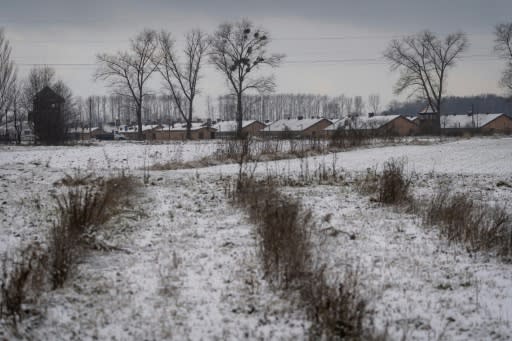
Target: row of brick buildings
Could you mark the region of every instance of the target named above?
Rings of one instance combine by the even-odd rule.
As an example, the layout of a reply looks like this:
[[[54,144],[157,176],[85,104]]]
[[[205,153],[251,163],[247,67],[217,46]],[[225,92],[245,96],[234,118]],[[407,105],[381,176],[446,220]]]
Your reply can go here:
[[[303,118],[279,120],[268,124],[254,120],[242,121],[242,130],[244,134],[282,138],[327,138],[339,132],[359,132],[374,136],[412,136],[424,133],[422,126],[425,121],[425,117],[419,116],[409,117],[398,115],[376,116],[370,115],[363,117],[352,117],[335,120],[323,118]],[[453,135],[470,133],[497,134],[512,134],[512,118],[504,114],[476,114],[472,115],[441,115],[441,132],[446,135]],[[191,130],[191,139],[196,140],[233,137],[236,133],[237,121],[222,121],[211,124],[193,123]],[[143,125],[143,133],[146,140],[162,141],[169,140],[184,140],[186,136],[186,125],[182,124],[174,125]],[[86,131],[80,138],[84,139],[96,137],[102,134],[115,132],[127,139],[138,139],[137,127],[122,126],[120,127],[104,127],[104,129],[95,128],[91,129],[90,133]]]

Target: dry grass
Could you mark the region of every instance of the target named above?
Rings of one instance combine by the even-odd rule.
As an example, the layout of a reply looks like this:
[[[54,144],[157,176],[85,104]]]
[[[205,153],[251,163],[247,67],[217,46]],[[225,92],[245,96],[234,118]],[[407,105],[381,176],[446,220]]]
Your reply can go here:
[[[303,306],[312,322],[310,336],[314,339],[341,339],[364,340],[374,338],[365,331],[363,321],[370,317],[366,302],[361,296],[357,273],[348,271],[340,284],[330,285],[323,267],[315,264],[311,236],[313,226],[312,212],[302,209],[300,201],[283,195],[277,189],[276,183],[270,178],[263,181],[256,181],[251,178],[244,178],[231,193],[235,202],[247,209],[251,220],[256,224],[259,252],[266,278],[284,292],[297,293]]]
[[[496,206],[491,206],[475,201],[465,194],[454,194],[445,188],[441,188],[437,192],[431,199],[426,206],[424,217],[424,223],[431,226],[437,226],[441,232],[448,240],[465,243],[471,251],[494,251],[500,256],[507,258],[512,258],[512,218],[502,207]]]
[[[0,318],[10,318],[15,327],[19,318],[22,319],[25,314],[24,304],[35,299],[44,285],[44,273],[46,269],[47,257],[42,248],[37,244],[30,244],[10,261],[5,255],[2,262],[2,273],[0,289]]]
[[[410,191],[411,179],[404,173],[404,161],[392,159],[384,163],[384,167],[382,173],[379,178],[378,193],[379,202],[389,204],[401,203],[407,200],[410,196]]]
[[[391,159],[384,163],[383,169],[381,173],[377,172],[376,168],[368,168],[366,174],[362,177],[356,180],[356,187],[358,191],[366,195],[377,195],[372,200],[387,204],[400,204],[405,202],[411,197],[410,192],[410,187],[412,183],[412,179],[411,176],[405,173],[405,163],[403,160]]]
[[[56,211],[58,218],[49,230],[47,247],[43,248],[39,244],[35,243],[29,245],[10,260],[7,256],[3,256],[0,289],[0,318],[10,320],[15,331],[17,326],[17,321],[31,312],[27,305],[35,302],[40,294],[45,290],[58,288],[63,284],[77,259],[90,241],[84,235],[90,236],[91,229],[97,228],[115,214],[123,202],[132,194],[137,185],[136,180],[130,177],[121,176],[103,179],[88,176],[79,178],[67,177],[56,185],[70,186],[64,193],[56,197],[57,206]]]
[[[311,303],[308,308],[310,315],[315,319],[311,333],[312,338],[317,339],[323,336],[329,339],[339,339],[366,340],[375,338],[366,333],[364,327],[364,321],[368,315],[367,302],[359,296],[359,276],[357,272],[353,270],[347,271],[339,284],[335,287],[329,285],[327,279],[326,275],[322,269],[313,273],[309,281],[305,282],[305,286],[300,291],[303,301]]]
[[[245,155],[245,162],[273,161],[297,158],[301,158],[325,154],[329,152],[327,145],[318,139],[287,140],[279,139],[268,139],[260,140],[249,136],[243,139],[224,139],[216,151],[213,155],[204,157],[198,160],[184,162],[179,160],[168,160],[161,162],[157,162],[149,166],[148,170],[158,171],[201,168],[225,164],[234,164],[239,162],[241,155]],[[249,151],[244,151],[248,142],[249,141],[250,147]]]
[[[56,197],[58,221],[54,223],[48,234],[50,267],[52,287],[56,288],[61,287],[68,275],[70,270],[81,252],[84,245],[91,242],[90,238],[98,228],[116,214],[120,204],[132,194],[138,184],[133,177],[120,176],[106,179],[98,179],[90,185],[82,186],[73,186],[69,188],[61,195]],[[86,233],[88,238],[85,238]]]
[[[245,179],[237,184],[236,200],[241,204],[247,207],[251,221],[255,223],[257,228],[259,250],[263,263],[263,267],[267,278],[272,282],[284,288],[293,286],[294,282],[301,277],[306,270],[311,267],[310,236],[311,232],[311,212],[302,212],[298,201],[284,196],[277,191],[274,181],[257,182],[253,180]]]

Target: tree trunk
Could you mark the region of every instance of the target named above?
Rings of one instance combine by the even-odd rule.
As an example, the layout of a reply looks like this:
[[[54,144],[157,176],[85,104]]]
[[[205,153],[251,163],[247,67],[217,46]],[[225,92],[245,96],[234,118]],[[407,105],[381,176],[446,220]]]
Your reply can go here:
[[[441,136],[442,135],[441,126],[441,105],[440,101],[441,100],[437,101],[437,111],[434,122],[433,123],[434,134]]]
[[[137,138],[141,141],[144,140],[144,137],[142,129],[142,99],[140,103],[141,104],[137,104],[137,118],[138,130],[138,134]]]
[[[186,131],[186,139],[189,140],[191,139],[191,135],[192,119],[193,109],[192,105],[192,101],[189,102],[188,115]]]
[[[242,138],[242,122],[243,118],[242,103],[242,94],[243,93],[239,92],[237,94],[237,113],[236,117],[237,123],[237,129],[236,134],[238,138]]]

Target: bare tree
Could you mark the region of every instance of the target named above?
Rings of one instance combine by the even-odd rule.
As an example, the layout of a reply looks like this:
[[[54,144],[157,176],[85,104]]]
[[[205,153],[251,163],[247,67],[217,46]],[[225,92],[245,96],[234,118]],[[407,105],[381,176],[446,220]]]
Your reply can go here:
[[[28,112],[32,111],[33,107],[33,102],[36,95],[41,90],[46,86],[52,87],[52,86],[55,81],[55,70],[47,65],[42,67],[35,67],[30,70],[25,82],[24,83],[22,92],[23,92],[21,100],[23,108]]]
[[[468,47],[468,40],[465,34],[461,32],[450,34],[442,40],[438,38],[435,34],[429,31],[425,31],[415,35],[406,37],[400,40],[392,40],[389,46],[384,53],[384,57],[388,60],[393,71],[398,70],[400,73],[400,77],[395,87],[395,93],[399,94],[408,89],[428,102],[429,106],[437,113],[434,123],[433,129],[440,132],[440,116],[442,112],[442,101],[445,90],[445,84],[447,76],[447,70],[455,65],[457,59]]]
[[[156,63],[159,72],[165,80],[167,89],[169,90],[172,96],[180,114],[186,122],[186,138],[190,140],[193,114],[193,104],[195,97],[198,93],[197,83],[200,77],[199,74],[203,59],[206,54],[209,44],[209,40],[206,34],[197,28],[186,34],[184,53],[185,59],[184,64],[180,64],[176,53],[174,50],[174,42],[169,32],[161,32],[158,37],[161,55],[157,57],[158,61]]]
[[[208,119],[213,120],[215,119],[215,109],[212,103],[211,97],[209,96],[207,96],[206,101],[207,111]]]
[[[368,98],[368,104],[370,109],[374,114],[378,114],[380,109],[380,96],[377,94],[370,94]]]
[[[9,111],[12,100],[12,92],[15,86],[16,80],[16,71],[15,67],[14,62],[11,58],[11,47],[9,41],[5,38],[4,32],[2,28],[0,28],[0,123],[5,113],[5,119],[7,122],[7,112]]]
[[[352,98],[347,96],[343,98],[344,104],[345,109],[346,107],[347,116],[349,116],[353,114],[352,109],[353,104],[353,100]]]
[[[17,81],[11,93],[12,99],[12,104],[11,108],[12,112],[14,126],[15,140],[16,144],[21,144],[22,135],[24,127],[24,123],[27,118],[27,112],[22,104],[23,92],[23,87]]]
[[[364,110],[365,106],[365,104],[363,98],[360,96],[355,96],[354,99],[354,112],[359,116],[361,116]]]
[[[224,23],[220,25],[218,29],[211,38],[212,44],[210,59],[211,63],[221,72],[226,76],[228,83],[234,92],[237,100],[236,121],[237,119],[237,135],[241,137],[243,114],[242,96],[248,90],[252,89],[261,93],[274,91],[275,87],[274,77],[270,76],[250,77],[263,66],[275,67],[279,65],[284,55],[276,54],[268,54],[266,49],[270,41],[268,33],[261,29],[254,27],[253,23],[248,20],[244,19],[235,23]]]
[[[500,83],[503,87],[507,88],[512,94],[512,22],[508,23],[498,24],[495,29],[495,44],[494,49],[496,53],[508,63],[503,73]]]
[[[97,62],[99,66],[95,73],[95,79],[108,80],[118,94],[132,98],[135,104],[138,128],[138,138],[142,140],[144,137],[142,130],[142,116],[143,100],[146,95],[145,86],[157,66],[153,63],[158,50],[157,33],[153,30],[145,29],[130,41],[130,52],[119,52],[113,55],[105,54],[101,54],[97,55]]]

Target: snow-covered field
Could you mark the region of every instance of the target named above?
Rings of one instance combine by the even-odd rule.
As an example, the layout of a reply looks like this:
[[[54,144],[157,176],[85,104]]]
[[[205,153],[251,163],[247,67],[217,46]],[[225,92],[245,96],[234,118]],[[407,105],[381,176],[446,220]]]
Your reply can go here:
[[[133,209],[107,222],[110,241],[128,252],[89,251],[78,264],[63,288],[43,294],[38,304],[41,314],[21,322],[21,339],[110,339],[114,340],[207,339],[305,339],[309,323],[301,309],[284,295],[272,290],[264,280],[257,255],[254,230],[243,211],[230,205],[225,196],[226,179],[238,172],[236,164],[197,169],[150,172],[150,184],[140,189]],[[470,254],[461,245],[449,244],[433,230],[424,228],[419,218],[374,203],[357,193],[348,180],[346,185],[285,187],[280,190],[302,199],[304,206],[313,210],[316,224],[317,255],[334,275],[343,273],[348,266],[359,268],[363,291],[375,313],[375,324],[380,329],[387,327],[391,339],[424,340],[506,340],[512,338],[512,265],[485,254]],[[98,175],[116,174],[121,171],[142,178],[144,165],[172,160],[191,161],[214,153],[218,145],[205,143],[183,143],[155,145],[113,142],[92,146],[60,147],[0,147],[0,254],[10,256],[25,243],[43,239],[53,219],[51,194],[57,191],[54,183],[69,174],[93,172]],[[407,160],[407,169],[415,173],[413,190],[420,195],[429,194],[440,181],[490,203],[499,203],[512,213],[512,187],[496,186],[499,181],[512,184],[512,138],[476,138],[426,145],[404,145],[357,150],[308,158],[259,163],[254,169],[256,175],[298,175],[334,165],[349,180],[357,173],[379,166],[392,157]],[[0,331],[0,337],[13,336],[7,331]],[[356,235],[354,241],[343,232]]]

